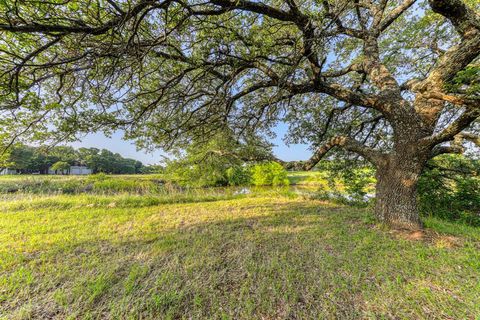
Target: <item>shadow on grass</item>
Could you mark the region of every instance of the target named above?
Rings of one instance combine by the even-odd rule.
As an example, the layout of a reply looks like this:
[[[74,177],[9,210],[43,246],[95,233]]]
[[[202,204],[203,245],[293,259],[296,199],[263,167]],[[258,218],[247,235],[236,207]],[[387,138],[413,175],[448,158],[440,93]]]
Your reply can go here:
[[[325,208],[317,201],[277,202],[273,200],[259,205],[252,202],[228,203],[223,207],[209,208],[209,214],[196,217],[202,205],[191,207],[174,227],[163,228],[157,220],[151,220],[149,224],[134,226],[126,236],[115,236],[115,230],[108,236],[72,242],[63,248],[59,242],[46,246],[36,255],[29,258],[20,254],[14,268],[8,270],[0,306],[7,317],[21,314],[35,318],[129,318],[162,319],[166,318],[221,319],[288,319],[329,318],[352,319],[373,317],[396,318],[420,318],[438,314],[468,317],[480,312],[472,274],[480,274],[479,263],[466,263],[480,256],[468,247],[449,250],[416,242],[394,239],[386,232],[371,228],[369,211],[344,207]]]

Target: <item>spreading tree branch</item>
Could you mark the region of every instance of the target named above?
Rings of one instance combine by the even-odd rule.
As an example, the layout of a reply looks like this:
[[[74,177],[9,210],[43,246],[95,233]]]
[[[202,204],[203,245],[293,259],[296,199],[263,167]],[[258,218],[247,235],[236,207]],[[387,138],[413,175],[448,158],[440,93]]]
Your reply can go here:
[[[317,149],[309,160],[305,161],[283,162],[284,166],[288,169],[294,169],[309,170],[313,169],[328,152],[335,147],[339,147],[352,152],[359,154],[367,160],[376,165],[383,161],[384,155],[382,152],[366,146],[352,138],[345,136],[337,136],[330,139],[324,144],[321,147]]]

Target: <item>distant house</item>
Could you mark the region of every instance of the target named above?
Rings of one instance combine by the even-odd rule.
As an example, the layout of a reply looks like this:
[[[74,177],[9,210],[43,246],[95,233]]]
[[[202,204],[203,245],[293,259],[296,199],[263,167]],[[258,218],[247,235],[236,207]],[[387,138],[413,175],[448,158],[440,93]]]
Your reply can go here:
[[[93,173],[92,169],[89,168],[85,166],[70,166],[70,168],[67,173],[66,171],[64,174],[71,175],[89,175]],[[49,167],[48,174],[56,175],[54,174],[63,174],[60,172],[56,172],[50,168]]]
[[[71,166],[70,169],[70,174],[73,175],[88,175],[93,173],[92,169],[87,168],[89,167],[83,166]]]
[[[69,170],[64,172],[63,174],[68,175],[89,175],[93,173],[92,169],[89,168],[85,166],[70,166]],[[20,170],[9,168],[0,168],[0,175],[12,175],[25,173]],[[56,171],[49,168],[48,170],[48,174],[53,175],[61,175],[62,173],[63,172]],[[29,172],[29,174],[39,174],[42,172]]]
[[[9,168],[0,168],[0,175],[11,175],[20,173],[17,171],[19,170]]]

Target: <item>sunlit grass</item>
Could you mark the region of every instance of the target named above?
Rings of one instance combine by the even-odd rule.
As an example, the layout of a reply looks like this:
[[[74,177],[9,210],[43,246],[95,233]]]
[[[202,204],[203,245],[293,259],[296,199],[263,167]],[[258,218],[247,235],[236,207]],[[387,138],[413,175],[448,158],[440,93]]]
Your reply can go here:
[[[302,185],[309,185],[307,184],[316,185],[328,185],[328,181],[327,179],[328,177],[326,173],[321,171],[295,171],[293,172],[289,172],[288,176],[290,180],[291,184]]]
[[[418,240],[392,234],[389,230],[374,224],[369,210],[338,206],[292,194],[285,190],[262,190],[249,194],[204,190],[196,194],[143,196],[129,194],[107,195],[5,195],[0,205],[0,317],[6,319],[24,318],[51,319],[122,319],[126,318],[161,319],[175,318],[196,319],[281,319],[366,318],[451,319],[475,318],[480,312],[480,230],[429,219],[426,223],[433,238]]]

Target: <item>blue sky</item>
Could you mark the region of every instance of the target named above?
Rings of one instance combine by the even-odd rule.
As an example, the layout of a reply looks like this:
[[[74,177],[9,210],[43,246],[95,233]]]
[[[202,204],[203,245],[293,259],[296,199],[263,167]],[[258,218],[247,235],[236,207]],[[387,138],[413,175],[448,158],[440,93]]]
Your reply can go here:
[[[76,148],[87,147],[103,148],[120,154],[125,157],[139,160],[146,164],[152,164],[159,163],[162,159],[162,155],[167,155],[160,150],[151,153],[147,153],[142,150],[137,150],[132,141],[126,141],[122,139],[122,132],[117,132],[110,138],[100,133],[86,135],[81,141],[69,144]],[[277,136],[272,142],[277,146],[273,149],[276,156],[283,160],[289,161],[296,160],[304,160],[309,158],[311,154],[307,145],[293,145],[287,146],[282,140],[287,130],[287,126],[284,124],[280,124],[275,129]]]

